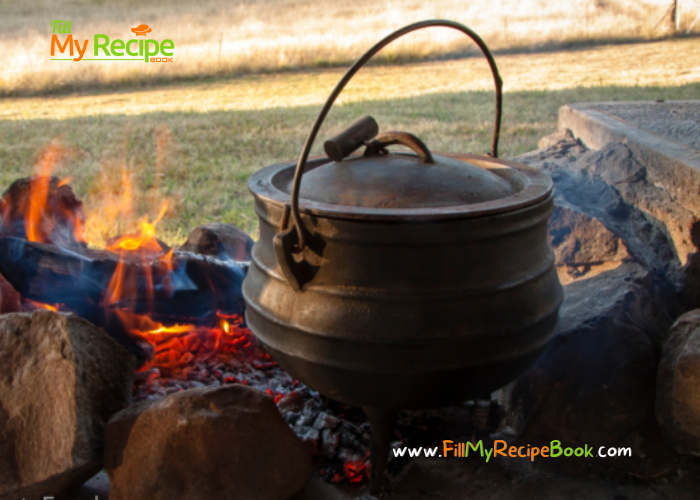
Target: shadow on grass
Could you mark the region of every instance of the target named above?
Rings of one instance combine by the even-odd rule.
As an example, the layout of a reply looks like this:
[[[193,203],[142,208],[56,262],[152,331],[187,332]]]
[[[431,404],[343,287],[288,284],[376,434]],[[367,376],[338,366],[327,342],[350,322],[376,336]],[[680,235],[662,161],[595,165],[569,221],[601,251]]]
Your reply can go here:
[[[99,204],[105,190],[119,190],[119,169],[124,165],[133,172],[136,189],[146,200],[155,191],[174,200],[173,214],[163,225],[169,230],[188,230],[202,223],[214,221],[232,222],[255,235],[258,221],[252,209],[252,198],[247,191],[247,179],[252,172],[279,161],[295,162],[320,105],[256,110],[156,112],[138,115],[100,115],[64,119],[0,120],[0,186],[7,186],[18,177],[29,175],[37,153],[57,136],[75,152],[71,158],[57,166],[56,175],[73,177],[72,185],[89,210]],[[431,150],[484,153],[490,150],[494,111],[494,94],[488,90],[431,94],[401,99],[353,102],[334,107],[319,136],[315,149],[319,154],[323,140],[363,114],[370,114],[378,120],[381,130],[404,130],[420,136]],[[564,103],[598,101],[700,99],[700,83],[670,87],[626,87],[606,86],[550,91],[507,92],[504,96],[504,113],[500,147],[501,157],[512,157],[537,148],[538,139],[557,130],[558,110]],[[165,126],[168,130],[166,143],[156,155],[157,135]],[[105,168],[115,180],[115,186],[103,186]],[[142,207],[136,199],[136,212]]]

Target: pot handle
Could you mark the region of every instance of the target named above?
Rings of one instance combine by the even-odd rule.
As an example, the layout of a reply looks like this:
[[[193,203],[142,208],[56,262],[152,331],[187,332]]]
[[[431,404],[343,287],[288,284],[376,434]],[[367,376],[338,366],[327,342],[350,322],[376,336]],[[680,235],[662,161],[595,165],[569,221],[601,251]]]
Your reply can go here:
[[[492,157],[497,157],[498,142],[500,133],[502,102],[502,80],[493,56],[484,41],[471,29],[457,22],[446,20],[428,20],[409,25],[392,33],[377,43],[355,62],[340,80],[326,101],[313,124],[302,150],[296,168],[292,188],[290,213],[293,225],[274,236],[273,244],[277,258],[283,273],[295,290],[299,290],[303,286],[304,276],[299,263],[291,253],[298,254],[306,248],[305,229],[302,224],[299,212],[299,195],[301,179],[311,150],[319,130],[334,102],[350,80],[377,52],[395,40],[411,32],[430,27],[446,27],[461,31],[475,42],[487,60],[493,76],[496,94],[496,103],[494,133],[492,139]]]

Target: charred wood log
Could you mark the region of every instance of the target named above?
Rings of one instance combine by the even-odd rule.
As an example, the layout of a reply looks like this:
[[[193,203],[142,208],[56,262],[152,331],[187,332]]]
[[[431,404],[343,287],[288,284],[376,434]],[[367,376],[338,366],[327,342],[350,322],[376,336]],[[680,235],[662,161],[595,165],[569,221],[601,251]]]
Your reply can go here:
[[[77,249],[86,248],[82,234],[84,223],[83,203],[77,199],[71,187],[56,177],[38,176],[18,179],[9,186],[0,199],[0,235],[49,242],[62,247]],[[34,211],[29,209],[33,205]]]
[[[20,295],[17,292],[5,278],[0,273],[0,293],[1,297],[0,304],[0,314],[4,314],[14,312],[19,312],[21,307]]]
[[[247,268],[240,264],[186,252],[174,252],[144,260],[128,256],[120,261],[120,255],[106,251],[86,250],[80,253],[48,244],[38,243],[11,237],[0,237],[0,272],[23,297],[40,302],[60,305],[60,309],[73,312],[102,328],[133,353],[143,357],[142,349],[135,347],[133,340],[116,313],[122,311],[148,315],[150,319],[169,325],[186,322],[214,326],[218,321],[218,314],[241,314],[244,309],[241,289]]]
[[[202,225],[194,229],[189,236],[187,240],[179,249],[181,251],[187,251],[199,254],[212,256],[222,260],[250,261],[254,242],[250,236],[240,229],[233,225],[224,223],[215,222]]]
[[[153,261],[151,266],[154,291],[152,298],[139,287],[137,294],[128,294],[125,298],[114,303],[112,308],[130,310],[138,314],[148,314],[151,318],[164,324],[189,323],[212,326],[218,322],[219,313],[230,315],[243,313],[245,306],[242,297],[242,284],[248,269],[248,264],[220,260],[207,256],[186,252],[174,251],[170,262],[162,257]],[[142,264],[127,270],[127,276],[134,275],[142,279]]]

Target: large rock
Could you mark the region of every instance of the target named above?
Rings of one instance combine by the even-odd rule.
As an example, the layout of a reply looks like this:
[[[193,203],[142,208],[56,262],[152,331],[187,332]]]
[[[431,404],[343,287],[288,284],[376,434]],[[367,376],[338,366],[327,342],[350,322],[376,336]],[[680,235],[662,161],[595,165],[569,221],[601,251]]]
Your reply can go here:
[[[668,443],[678,452],[700,456],[700,309],[696,309],[681,316],[673,325],[663,348],[657,380],[656,415]]]
[[[570,444],[621,443],[637,426],[653,420],[656,371],[659,347],[664,330],[670,322],[664,304],[672,293],[656,280],[653,273],[634,263],[628,263],[587,280],[578,281],[565,287],[565,299],[559,314],[561,318],[558,333],[533,368],[501,392],[501,401],[506,408],[508,423],[522,437],[536,441],[560,440]]]
[[[609,230],[596,218],[570,208],[556,205],[550,218],[548,228],[549,242],[555,252],[555,261],[562,283],[566,284],[578,278],[589,278],[601,272],[618,267],[624,260],[630,257],[628,250],[623,240]]]
[[[558,252],[558,266],[565,266],[571,277],[578,279],[591,277],[601,270],[607,270],[618,265],[618,257],[626,261],[625,253],[648,269],[667,269],[671,266],[677,269],[680,261],[668,228],[658,219],[623,196],[629,186],[644,182],[639,177],[643,171],[637,170],[631,159],[619,151],[597,152],[587,150],[567,133],[560,133],[543,139],[542,144],[548,148],[518,156],[515,160],[542,170],[552,177],[555,185],[555,206],[563,210],[554,213],[550,221],[550,241]],[[586,266],[572,267],[567,261],[575,262],[579,260],[590,261],[603,257],[603,268],[592,263],[591,270],[586,271]],[[569,228],[571,237],[559,243],[561,233],[572,222],[577,228]],[[570,218],[567,213],[576,215]],[[608,181],[617,183],[612,186]],[[565,275],[565,281],[571,281]],[[617,255],[617,248],[622,252]]]
[[[106,436],[105,465],[111,481],[110,500],[148,499],[153,500],[234,500],[284,500],[302,488],[311,473],[311,460],[305,446],[286,424],[271,398],[259,391],[238,384],[212,388],[193,389],[173,394],[161,400],[142,402],[115,415],[109,423]]]
[[[58,496],[68,488],[81,484],[101,469],[104,432],[108,419],[130,403],[135,365],[135,359],[105,333],[79,317],[38,310],[31,314],[17,313],[0,316],[0,499],[40,498],[44,496]]]
[[[680,313],[691,294],[686,284],[693,282],[700,291],[700,273],[680,267],[690,249],[692,217],[664,191],[648,182],[645,169],[624,144],[610,144],[599,151],[588,151],[565,130],[542,140],[540,149],[515,159],[549,173],[555,184],[555,211],[550,221],[549,236],[565,286],[558,333],[534,367],[500,393],[509,424],[523,442],[557,439],[570,444],[633,442],[640,434],[658,436],[654,412],[656,374],[663,340],[673,319]]]
[[[226,260],[247,261],[251,260],[251,254],[254,243],[248,234],[234,226],[230,224],[220,223],[210,223],[198,227],[194,229],[183,246],[178,249],[181,251],[187,251],[216,257],[222,260]]]
[[[563,149],[565,150],[575,146],[578,148],[584,149],[583,145],[573,135],[572,130],[564,128],[566,129],[560,129],[550,135],[544,137],[539,141],[538,146],[541,150],[553,150],[559,152]]]
[[[619,143],[609,143],[598,151],[591,151],[582,156],[579,161],[579,166],[593,174],[599,176],[618,191],[626,202],[648,214],[663,225],[671,238],[678,258],[682,264],[686,264],[691,254],[698,251],[693,241],[697,216],[685,205],[676,200],[675,193],[671,193],[655,183],[648,180],[646,170],[635,157],[627,145]]]

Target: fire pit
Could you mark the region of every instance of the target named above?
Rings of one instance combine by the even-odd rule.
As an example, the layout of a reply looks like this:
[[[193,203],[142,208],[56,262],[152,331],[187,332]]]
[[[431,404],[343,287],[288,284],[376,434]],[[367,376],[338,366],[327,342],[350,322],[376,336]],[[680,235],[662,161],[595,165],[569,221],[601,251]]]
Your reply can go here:
[[[0,199],[0,253],[4,256],[0,261],[3,312],[32,312],[39,310],[77,314],[100,328],[138,358],[140,366],[135,375],[132,393],[136,401],[155,401],[186,390],[241,385],[265,393],[276,403],[284,419],[316,459],[317,469],[327,481],[360,483],[368,476],[368,426],[363,412],[330,405],[327,400],[294,379],[275,363],[247,327],[242,315],[241,287],[253,243],[251,238],[233,226],[222,223],[207,224],[194,229],[183,246],[175,251],[156,238],[156,227],[166,208],[164,203],[152,222],[142,218],[136,231],[107,239],[106,249],[98,249],[86,245],[82,205],[68,182],[51,176],[53,166],[50,158],[37,175],[15,181]],[[129,186],[123,186],[123,195],[129,195]]]
[[[247,323],[274,359],[293,376],[333,400],[364,408],[372,427],[372,495],[381,492],[394,416],[398,409],[446,406],[488,393],[508,383],[534,363],[555,331],[562,292],[547,239],[547,223],[553,207],[552,180],[541,172],[516,163],[496,159],[501,110],[501,82],[495,62],[484,42],[468,28],[454,22],[437,20],[413,24],[386,37],[359,59],[340,81],[319,113],[297,163],[276,164],[255,173],[249,181],[260,223],[260,238],[253,251],[253,262],[243,286]],[[490,64],[496,86],[496,119],[491,156],[432,152],[416,137],[399,131],[376,136],[378,128],[370,117],[363,118],[326,144],[327,157],[308,159],[319,129],[337,96],[357,71],[384,46],[409,32],[433,26],[449,27],[465,33],[477,43]],[[408,146],[415,154],[390,153],[386,148],[394,143]],[[346,157],[364,144],[365,155]]]

